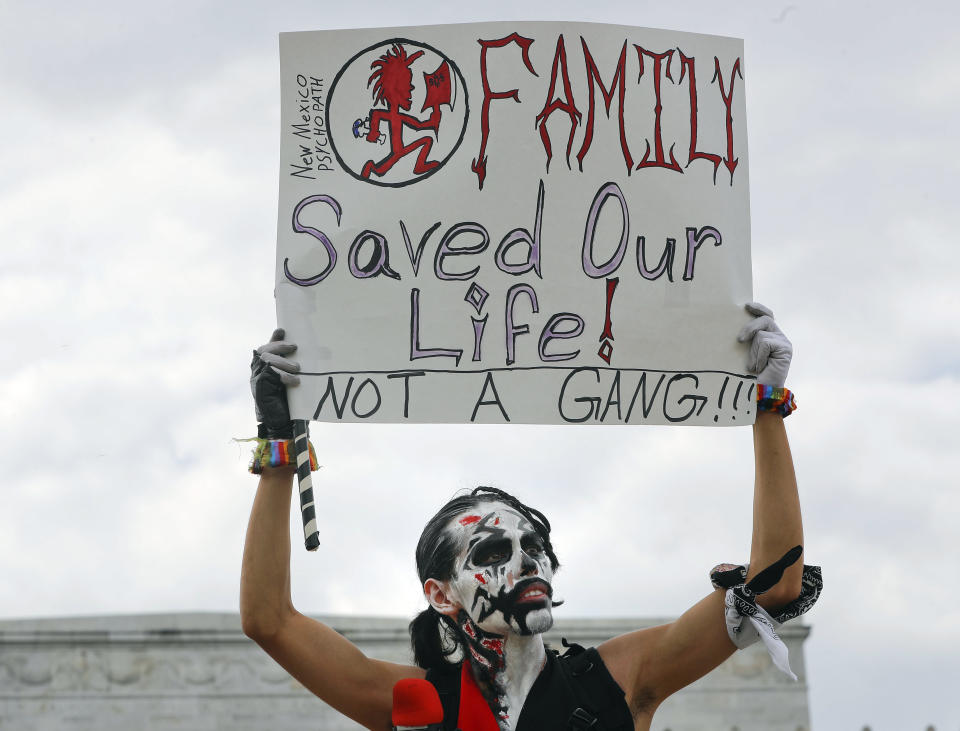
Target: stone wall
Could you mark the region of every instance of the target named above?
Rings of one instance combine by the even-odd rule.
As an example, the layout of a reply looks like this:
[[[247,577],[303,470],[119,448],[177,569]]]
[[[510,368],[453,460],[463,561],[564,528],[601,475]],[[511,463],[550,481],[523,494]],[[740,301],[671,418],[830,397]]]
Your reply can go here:
[[[360,728],[311,695],[242,634],[237,614],[170,614],[0,621],[0,731],[210,731],[222,729],[233,731],[355,731]],[[735,655],[715,671],[667,701],[655,715],[652,731],[808,731],[807,684],[802,644],[810,630],[803,625],[787,626],[782,631],[799,682],[794,683],[776,670],[759,644]],[[390,618],[318,617],[355,643],[370,657],[410,663],[406,620]],[[661,622],[647,619],[560,620],[545,640],[559,649],[561,636],[589,647],[624,632]]]

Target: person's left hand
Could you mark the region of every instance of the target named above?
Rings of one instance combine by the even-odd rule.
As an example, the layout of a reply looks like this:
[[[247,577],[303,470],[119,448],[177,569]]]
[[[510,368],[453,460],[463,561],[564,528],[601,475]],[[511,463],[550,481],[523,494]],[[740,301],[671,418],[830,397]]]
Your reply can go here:
[[[259,423],[258,436],[267,439],[293,439],[292,424],[286,394],[286,387],[298,385],[301,379],[296,374],[300,369],[300,364],[285,357],[293,353],[297,346],[284,340],[285,332],[282,328],[277,328],[273,333],[269,342],[254,350],[251,366],[250,384],[255,403],[256,417]]]
[[[793,351],[792,344],[776,323],[770,309],[756,302],[745,304],[745,309],[756,317],[743,327],[737,338],[739,342],[751,342],[747,365],[748,370],[757,374],[758,384],[780,388],[784,386],[789,369]]]

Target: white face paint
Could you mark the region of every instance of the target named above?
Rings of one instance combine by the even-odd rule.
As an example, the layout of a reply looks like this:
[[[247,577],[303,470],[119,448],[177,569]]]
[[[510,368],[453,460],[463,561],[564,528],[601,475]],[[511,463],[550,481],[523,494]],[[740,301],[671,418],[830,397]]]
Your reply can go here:
[[[490,501],[454,519],[449,530],[462,534],[462,548],[456,560],[455,574],[450,583],[453,594],[476,625],[486,632],[502,635],[513,633],[527,635],[545,632],[552,626],[552,586],[553,571],[542,540],[530,522],[522,515],[503,503]]]

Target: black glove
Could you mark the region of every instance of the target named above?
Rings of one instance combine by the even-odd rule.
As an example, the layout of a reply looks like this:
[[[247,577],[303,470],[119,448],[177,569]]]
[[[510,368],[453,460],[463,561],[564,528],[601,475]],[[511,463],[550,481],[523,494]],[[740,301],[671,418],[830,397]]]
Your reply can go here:
[[[251,365],[251,373],[250,384],[255,403],[256,415],[258,423],[258,437],[268,439],[293,439],[293,428],[286,393],[286,386],[299,385],[300,379],[296,374],[300,369],[299,363],[283,357],[292,353],[297,349],[296,345],[283,340],[285,333],[282,328],[278,328],[272,334],[270,342],[254,350]]]

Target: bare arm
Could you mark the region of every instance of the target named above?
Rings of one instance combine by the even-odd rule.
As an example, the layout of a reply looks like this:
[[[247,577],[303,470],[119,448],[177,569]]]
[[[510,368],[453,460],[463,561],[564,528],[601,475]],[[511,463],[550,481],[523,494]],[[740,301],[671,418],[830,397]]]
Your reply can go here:
[[[714,669],[730,656],[736,649],[728,636],[724,618],[724,591],[717,590],[703,599],[672,623],[620,636],[602,644],[598,649],[612,675],[626,692],[628,701],[637,715],[652,715],[657,706],[670,695]],[[802,543],[802,528],[796,482],[782,417],[776,414],[760,413],[754,426],[754,443],[756,468],[753,529],[749,577],[773,563],[791,548]],[[800,595],[802,562],[798,561],[786,571],[780,582],[772,589],[759,597],[758,603],[768,609],[781,607]]]
[[[289,562],[290,553],[289,514],[295,468],[291,467],[266,468],[261,476],[248,524],[242,563],[240,591],[240,609],[243,631],[253,639],[272,636],[294,611],[291,597]]]
[[[382,731],[390,728],[393,684],[403,677],[425,677],[423,669],[369,659],[352,643],[329,627],[298,612],[291,600],[289,521],[295,471],[292,466],[264,467],[249,520],[244,548],[241,576],[240,609],[243,631],[307,688],[330,705],[367,728]],[[284,331],[277,328],[268,344],[256,349],[251,367],[251,387],[257,409],[260,436],[270,439],[286,439],[293,435],[284,385],[297,385],[299,364],[284,357],[295,352],[296,345],[284,341]]]
[[[727,635],[724,619],[724,591],[716,590],[689,609],[679,618],[671,623],[618,636],[601,644],[597,649],[611,675],[624,690],[628,704],[636,719],[643,717],[651,718],[659,705],[673,693],[698,679],[719,665],[737,650]]]
[[[735,651],[735,647],[728,636],[724,616],[724,591],[717,590],[699,602],[673,623],[613,638],[597,648],[612,674],[624,690],[635,714],[651,716],[658,705],[670,695],[714,669]],[[780,559],[787,551],[803,542],[800,506],[793,464],[782,416],[776,413],[760,412],[753,427],[755,470],[752,540],[748,578]],[[758,604],[769,610],[786,605],[801,594],[802,560],[797,560],[773,588],[759,597]],[[751,337],[758,337],[758,330],[749,329],[758,323],[775,328],[771,314],[762,307],[759,312],[747,307],[758,318],[743,331]],[[784,336],[786,365],[779,363],[784,378],[790,357],[789,343]],[[756,370],[763,370],[758,380],[763,384],[771,372],[760,365]],[[775,367],[774,358],[782,353],[771,352],[769,361],[763,360],[767,368]],[[765,311],[770,321],[762,323],[760,314]],[[777,327],[776,336],[783,337]]]
[[[425,677],[422,669],[367,658],[356,646],[329,627],[298,612],[291,601],[289,516],[294,474],[293,468],[267,468],[262,475],[249,521],[244,549],[241,578],[240,606],[243,631],[307,688],[330,705],[369,729],[385,730],[390,728],[393,684],[403,677]]]
[[[753,578],[757,572],[776,561],[790,549],[803,543],[803,534],[800,505],[793,463],[782,416],[768,412],[760,412],[753,427],[755,462],[755,482],[753,512],[753,528],[748,579]],[[785,605],[800,595],[803,562],[802,557],[786,570],[782,579],[774,588],[758,597],[758,604],[770,611]]]

